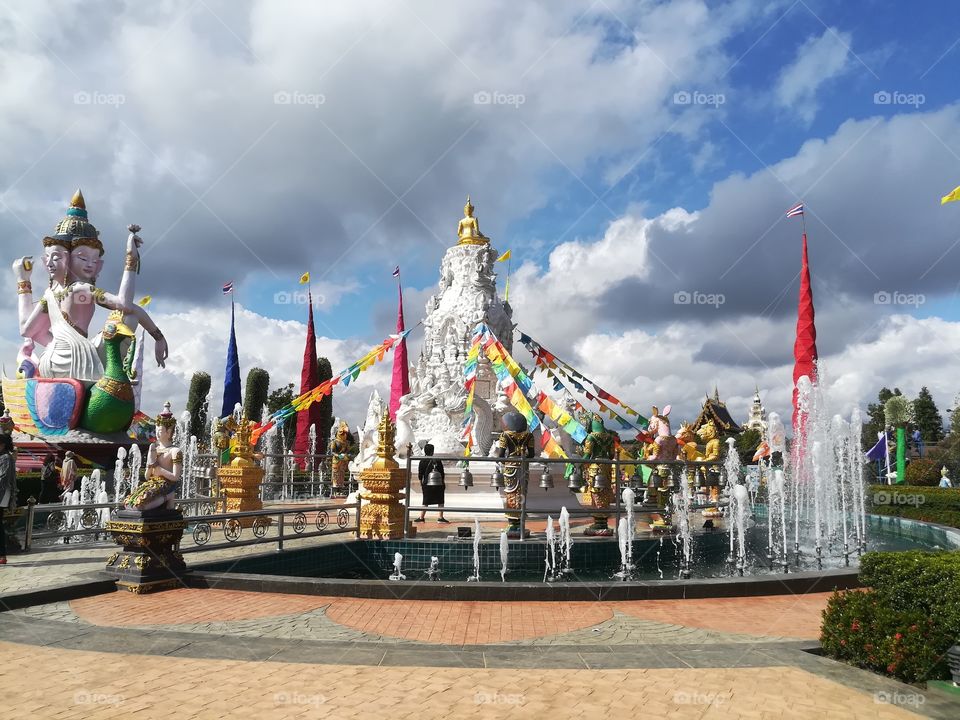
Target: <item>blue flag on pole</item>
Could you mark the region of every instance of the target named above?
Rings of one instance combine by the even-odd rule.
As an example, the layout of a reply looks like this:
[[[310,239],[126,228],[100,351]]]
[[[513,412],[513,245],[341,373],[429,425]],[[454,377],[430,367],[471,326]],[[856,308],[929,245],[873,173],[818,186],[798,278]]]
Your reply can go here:
[[[242,402],[240,371],[237,345],[235,331],[235,320],[234,305],[231,300],[231,326],[229,343],[227,353],[224,384],[223,401],[220,417],[225,417],[232,414],[236,404]]]
[[[869,450],[865,454],[866,459],[874,461],[884,460],[887,456],[887,451],[888,437],[886,433],[883,434],[875,445]]]

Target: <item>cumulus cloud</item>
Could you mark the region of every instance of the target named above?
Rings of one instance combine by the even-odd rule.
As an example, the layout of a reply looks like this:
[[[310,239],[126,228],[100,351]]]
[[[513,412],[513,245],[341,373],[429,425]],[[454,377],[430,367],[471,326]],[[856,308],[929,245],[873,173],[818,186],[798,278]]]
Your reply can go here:
[[[0,17],[0,86],[5,108],[0,121],[0,185],[7,188],[0,206],[0,227],[12,254],[36,253],[37,241],[60,216],[75,185],[83,185],[93,220],[109,249],[105,277],[118,276],[125,225],[137,221],[146,242],[143,282],[190,301],[210,300],[221,282],[257,275],[271,281],[300,275],[305,258],[316,258],[316,280],[361,278],[374,256],[432,257],[452,239],[451,219],[469,191],[482,207],[493,235],[546,200],[541,178],[559,162],[579,174],[588,164],[602,167],[638,153],[673,124],[676,109],[663,101],[676,86],[718,78],[729,63],[723,44],[734,33],[761,20],[738,1],[709,10],[699,1],[649,5],[620,1],[585,6],[573,0],[518,6],[508,0],[487,1],[482,8],[370,0],[339,8],[329,3],[289,2],[280,11],[267,0],[174,2],[128,3],[102,8],[38,1]],[[79,38],[98,52],[67,52]]]
[[[212,378],[211,406],[219,410],[221,404],[230,316],[229,309],[195,309],[182,313],[158,314],[156,319],[168,340],[171,352],[165,369],[158,369],[152,360],[152,350],[144,357],[145,375],[142,405],[145,412],[153,415],[167,399],[183,405],[192,374],[199,370],[209,372]],[[252,367],[262,367],[270,373],[270,387],[277,388],[292,382],[298,392],[307,326],[301,322],[278,320],[264,316],[238,305],[236,309],[236,329],[242,380]],[[376,388],[389,388],[390,357],[385,364],[374,365],[347,388],[338,387],[334,393],[334,413],[355,422],[361,421],[365,414],[370,392]],[[317,339],[317,354],[329,358],[334,372],[339,372],[368,352],[372,343],[359,338],[343,340],[326,337],[320,334]],[[146,342],[152,349],[152,342],[148,337]]]
[[[120,276],[125,225],[138,222],[146,242],[140,289],[155,296],[154,309],[173,350],[167,371],[147,370],[146,404],[182,399],[193,370],[209,370],[220,393],[227,333],[226,309],[205,309],[227,279],[263,293],[267,300],[237,312],[241,365],[267,367],[274,386],[299,379],[304,324],[269,317],[277,308],[263,287],[312,269],[315,290],[322,295],[320,352],[342,369],[394,328],[394,304],[364,297],[373,265],[394,267],[396,256],[420,273],[406,299],[408,326],[420,319],[440,253],[453,242],[454,217],[469,191],[481,212],[485,229],[503,249],[518,246],[505,230],[548,202],[557,170],[616,182],[666,133],[695,149],[694,170],[708,171],[727,150],[722,138],[701,132],[719,113],[685,111],[669,101],[676,90],[726,91],[729,40],[789,4],[752,1],[650,3],[614,0],[587,7],[573,0],[525,4],[496,0],[466,10],[452,3],[284,3],[173,0],[102,7],[37,1],[19,5],[0,19],[0,187],[0,229],[8,258],[35,253],[78,184],[108,247],[103,285]],[[877,291],[942,294],[954,289],[955,223],[935,205],[940,193],[955,184],[955,160],[943,149],[960,136],[960,105],[937,110],[853,120],[752,172],[733,173],[713,185],[707,205],[647,213],[635,205],[603,229],[562,242],[546,237],[544,258],[514,266],[510,297],[518,325],[636,404],[672,402],[688,417],[715,383],[741,418],[757,382],[772,408],[787,408],[800,230],[781,215],[799,197],[807,202],[821,349],[839,406],[867,398],[882,384],[896,384],[910,394],[925,382],[943,404],[955,394],[946,367],[957,324],[888,314],[900,308],[873,304]],[[835,28],[809,40],[776,80],[773,95],[782,108],[811,113],[825,86],[848,72],[850,34]],[[372,387],[388,388],[389,365],[373,368],[335,398],[336,412],[358,421]],[[342,339],[326,329],[325,312],[344,310],[371,320]],[[10,313],[16,293],[6,272],[0,308]],[[15,329],[11,319],[0,342],[4,357],[12,357]],[[676,293],[714,295],[714,304],[675,301]],[[65,52],[79,41],[97,52]],[[564,227],[536,230],[565,238]]]
[[[795,59],[781,71],[775,87],[776,102],[782,107],[790,110],[807,123],[813,120],[818,109],[817,94],[820,88],[844,74],[851,66],[851,33],[841,32],[836,28],[830,27],[825,29],[822,35],[809,37],[798,49]]]

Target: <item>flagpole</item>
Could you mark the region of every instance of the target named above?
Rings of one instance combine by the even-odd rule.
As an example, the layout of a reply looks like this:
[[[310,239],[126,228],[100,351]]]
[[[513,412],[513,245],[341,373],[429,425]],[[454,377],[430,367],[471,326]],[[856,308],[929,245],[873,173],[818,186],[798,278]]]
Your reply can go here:
[[[509,302],[509,289],[511,269],[512,255],[508,259],[508,271],[506,281],[504,302],[507,303]]]

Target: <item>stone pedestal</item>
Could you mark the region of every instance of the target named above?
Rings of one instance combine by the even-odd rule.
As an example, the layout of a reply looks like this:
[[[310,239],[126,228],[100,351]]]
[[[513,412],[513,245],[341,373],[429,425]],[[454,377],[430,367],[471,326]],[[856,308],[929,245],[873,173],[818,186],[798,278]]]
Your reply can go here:
[[[364,491],[362,498],[367,504],[361,506],[359,522],[361,537],[367,539],[397,539],[403,537],[404,508],[401,504],[402,492],[406,482],[406,470],[401,468],[394,458],[395,452],[395,427],[390,419],[388,410],[384,410],[378,429],[378,441],[376,457],[371,467],[361,472],[360,478]]]
[[[401,502],[406,479],[406,469],[394,468],[374,468],[363,470],[360,476],[365,491],[362,497],[364,503],[361,508],[360,519],[360,534],[363,539],[395,539],[403,537],[404,508]]]
[[[264,472],[257,464],[241,462],[242,458],[236,458],[228,465],[218,468],[217,475],[221,491],[226,499],[226,513],[262,510],[263,506],[260,496],[260,487],[263,480]],[[243,528],[251,527],[256,518],[251,517],[237,518]]]
[[[112,554],[106,563],[106,572],[117,578],[118,587],[140,594],[173,588],[182,585],[180,578],[186,571],[186,566],[178,548],[186,524],[181,511],[161,509],[144,512],[136,510],[121,509],[115,512],[106,526],[116,544],[120,545],[122,549]]]

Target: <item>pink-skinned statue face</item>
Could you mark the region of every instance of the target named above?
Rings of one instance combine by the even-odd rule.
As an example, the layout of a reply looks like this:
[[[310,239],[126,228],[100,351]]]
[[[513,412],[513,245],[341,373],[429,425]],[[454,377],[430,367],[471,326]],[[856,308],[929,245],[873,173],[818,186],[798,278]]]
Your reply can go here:
[[[98,251],[92,247],[80,245],[73,250],[70,254],[70,261],[69,266],[71,279],[75,281],[90,283],[94,283],[103,265],[103,261]]]
[[[69,267],[70,253],[66,247],[59,245],[49,245],[44,250],[43,261],[46,268],[51,279],[62,285],[66,284]]]

